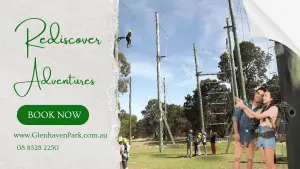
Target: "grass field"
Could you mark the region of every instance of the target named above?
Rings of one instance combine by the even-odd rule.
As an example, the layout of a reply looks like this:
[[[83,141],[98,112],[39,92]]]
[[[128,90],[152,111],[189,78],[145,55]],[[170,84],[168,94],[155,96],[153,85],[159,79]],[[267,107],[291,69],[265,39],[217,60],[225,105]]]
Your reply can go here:
[[[226,143],[217,143],[217,155],[211,155],[211,150],[210,143],[207,144],[207,149],[208,155],[189,158],[185,158],[182,156],[186,154],[186,148],[184,143],[179,143],[176,147],[165,145],[163,153],[159,153],[159,149],[156,142],[150,142],[142,141],[138,142],[134,141],[131,147],[130,156],[128,167],[130,169],[203,169],[233,169],[233,162],[234,158],[233,153],[233,142],[231,145],[229,150],[229,154],[225,154]],[[281,144],[277,144],[277,162],[280,164],[277,164],[277,169],[287,169],[286,158],[285,146]],[[262,162],[259,149],[256,153],[255,158],[254,165],[253,169],[262,169],[266,167]],[[241,169],[246,169],[246,163],[245,152],[241,162]],[[202,154],[204,152],[202,148],[201,150]],[[281,152],[283,149],[283,153]]]

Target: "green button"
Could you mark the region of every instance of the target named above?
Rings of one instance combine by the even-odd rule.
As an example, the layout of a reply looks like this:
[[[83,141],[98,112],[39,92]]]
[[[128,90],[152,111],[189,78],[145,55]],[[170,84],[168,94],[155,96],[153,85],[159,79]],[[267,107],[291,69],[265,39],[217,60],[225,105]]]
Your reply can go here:
[[[82,125],[86,123],[88,121],[89,117],[89,113],[86,107],[85,107],[81,105],[25,105],[21,107],[20,107],[17,113],[17,117],[20,123],[24,124],[25,125]]]

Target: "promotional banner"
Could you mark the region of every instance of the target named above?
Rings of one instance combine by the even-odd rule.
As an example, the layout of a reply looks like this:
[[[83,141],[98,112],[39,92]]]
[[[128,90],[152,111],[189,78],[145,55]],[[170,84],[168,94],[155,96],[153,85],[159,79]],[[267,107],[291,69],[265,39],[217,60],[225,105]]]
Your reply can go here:
[[[276,41],[275,46],[277,65],[280,82],[281,101],[287,102],[295,111],[296,115],[295,117],[290,119],[289,123],[287,139],[287,149],[288,167],[291,169],[298,169],[300,166],[297,157],[300,153],[299,141],[300,139],[298,132],[299,126],[299,113],[297,113],[300,109],[299,105],[300,87],[300,62],[299,58],[300,54],[300,35],[299,31],[300,25],[296,21],[300,11],[298,10],[300,3],[298,0],[244,0],[245,9],[246,9],[250,24],[250,35],[265,37]]]
[[[278,68],[278,72],[280,79],[280,87],[281,97],[282,101],[287,102],[295,111],[295,117],[289,118],[289,122],[287,139],[288,167],[291,169],[296,169],[300,167],[297,156],[299,156],[300,152],[300,148],[299,143],[300,139],[300,135],[298,134],[298,130],[300,126],[300,118],[299,113],[300,107],[299,103],[300,97],[300,85],[299,81],[300,77],[300,58],[289,48],[277,42],[276,43],[276,56]]]
[[[270,39],[275,40],[287,46],[292,50],[300,57],[300,35],[299,33],[300,25],[297,21],[299,14],[299,10],[300,0],[243,0],[244,4],[247,14],[249,21],[250,30],[250,34],[253,36],[265,37]]]
[[[115,91],[117,79],[117,66],[113,55],[114,37],[117,27],[117,4],[116,0],[102,1],[87,1],[60,0],[46,1],[30,0],[26,1],[18,0],[14,1],[2,0],[0,7],[1,26],[0,31],[0,76],[1,80],[0,97],[1,104],[0,113],[0,169],[82,169],[117,168],[120,162],[116,139],[118,132],[118,124]]]

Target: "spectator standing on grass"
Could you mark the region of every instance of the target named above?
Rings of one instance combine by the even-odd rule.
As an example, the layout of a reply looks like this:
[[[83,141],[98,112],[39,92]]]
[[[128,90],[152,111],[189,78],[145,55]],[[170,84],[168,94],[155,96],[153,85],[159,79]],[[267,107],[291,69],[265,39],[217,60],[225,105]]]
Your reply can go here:
[[[211,139],[210,143],[211,141],[211,146],[212,154],[216,154],[216,133],[214,133],[216,132],[212,133]]]
[[[125,151],[125,144],[122,137],[119,137],[118,140],[120,147],[120,153],[122,160],[121,162],[122,164],[123,169],[128,169],[127,164],[127,155]]]
[[[200,149],[201,139],[201,133],[199,133],[198,136],[195,136],[195,140],[194,145],[195,152],[194,156],[199,156],[201,153]],[[199,136],[200,134],[200,138]]]
[[[205,151],[205,155],[207,155],[206,142],[207,142],[206,139],[206,132],[203,132],[201,140]]]
[[[130,147],[128,139],[124,138],[123,137],[124,148],[124,152],[127,156],[126,161],[128,166],[129,154]]]
[[[190,129],[188,132],[187,139],[186,138],[187,144],[187,156],[190,157],[192,156],[192,150],[193,136],[193,130]]]

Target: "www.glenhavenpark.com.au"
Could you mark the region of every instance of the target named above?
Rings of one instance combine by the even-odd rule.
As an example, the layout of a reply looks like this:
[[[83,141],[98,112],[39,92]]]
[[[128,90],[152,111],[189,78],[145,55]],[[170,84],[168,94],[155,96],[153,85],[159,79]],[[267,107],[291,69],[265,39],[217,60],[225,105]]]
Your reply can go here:
[[[62,134],[54,133],[46,132],[48,133],[33,132],[32,133],[14,134],[14,137],[17,138],[21,138],[32,139],[30,138],[39,139],[49,139],[47,138],[56,139],[70,139],[68,138],[75,139],[77,138],[82,139],[88,139],[92,138],[97,139],[103,139],[107,138],[107,134],[95,134],[79,133],[81,132],[76,133],[72,133],[70,132]]]

